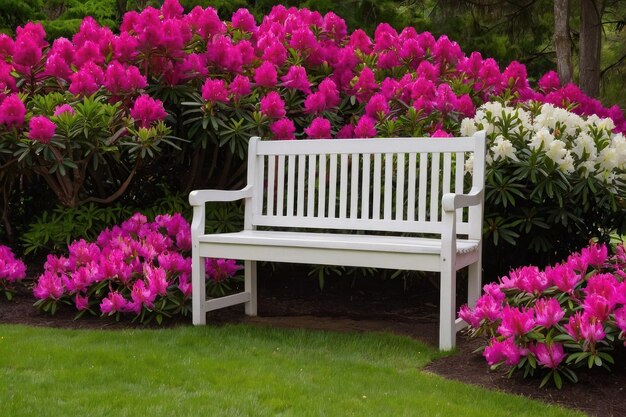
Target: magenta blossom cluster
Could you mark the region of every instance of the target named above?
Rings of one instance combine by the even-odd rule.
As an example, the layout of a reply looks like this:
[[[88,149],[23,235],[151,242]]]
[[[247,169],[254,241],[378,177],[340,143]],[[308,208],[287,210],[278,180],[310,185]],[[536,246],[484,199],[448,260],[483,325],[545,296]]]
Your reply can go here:
[[[18,281],[23,280],[26,276],[26,267],[23,261],[17,258],[9,247],[0,244],[0,287],[9,298],[13,285]]]
[[[496,283],[487,284],[484,288],[484,293],[473,308],[462,306],[458,316],[470,325],[470,335],[488,335],[491,339],[482,353],[490,366],[507,365],[513,370],[527,366],[534,369],[537,364],[553,373],[561,371],[568,377],[573,376],[571,368],[583,364],[591,366],[614,363],[608,352],[626,343],[626,295],[626,253],[623,245],[618,245],[614,255],[609,257],[606,245],[592,244],[578,252],[570,255],[566,261],[544,269],[528,266],[516,269]]]
[[[445,135],[444,125],[461,117],[473,117],[475,106],[506,94],[519,101],[535,100],[573,108],[575,112],[613,118],[618,132],[626,129],[623,114],[618,107],[604,108],[599,101],[586,96],[574,85],[561,86],[553,71],[542,77],[535,88],[531,86],[524,65],[514,61],[502,70],[497,62],[476,52],[466,55],[457,43],[444,36],[436,38],[429,32],[420,33],[410,26],[400,31],[382,22],[371,37],[359,29],[350,33],[344,20],[332,12],[323,15],[315,11],[277,6],[258,23],[247,9],[238,9],[227,22],[221,19],[214,8],[197,6],[187,14],[177,0],[166,0],[160,9],[147,7],[140,12],[132,11],[124,14],[119,35],[87,17],[72,39],[59,38],[48,44],[41,24],[30,23],[18,28],[15,38],[0,34],[0,102],[8,100],[0,124],[11,127],[24,125],[25,112],[15,93],[25,88],[33,88],[32,82],[20,83],[22,79],[51,86],[56,85],[78,96],[104,92],[114,100],[134,101],[148,85],[192,86],[207,103],[234,103],[249,98],[252,103],[263,103],[255,108],[269,118],[267,133],[275,138],[290,139],[300,135],[311,137],[331,137],[376,136],[385,120],[398,120],[411,108],[428,121],[425,132]],[[135,103],[135,119],[143,126],[165,114],[156,103]],[[347,114],[339,109],[346,97],[352,97],[357,103]],[[296,108],[282,111],[287,100],[293,108],[292,93],[301,94]],[[335,116],[330,132],[320,117],[330,120],[329,115]]]
[[[95,242],[77,241],[68,246],[68,256],[49,255],[34,290],[34,294],[42,308],[58,302],[70,302],[80,311],[90,311],[99,310],[102,315],[111,315],[119,313],[132,313],[143,318],[155,313],[168,316],[188,311],[191,293],[191,261],[188,255],[191,248],[190,225],[180,214],[157,216],[153,222],[148,222],[146,217],[138,212],[119,226],[104,230]],[[240,268],[233,260],[207,259],[207,278],[220,282],[233,276]]]

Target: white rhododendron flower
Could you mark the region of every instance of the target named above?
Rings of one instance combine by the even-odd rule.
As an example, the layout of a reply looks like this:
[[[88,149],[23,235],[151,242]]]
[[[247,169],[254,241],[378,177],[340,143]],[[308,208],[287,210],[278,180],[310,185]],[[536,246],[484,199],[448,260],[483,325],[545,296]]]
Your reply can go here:
[[[531,141],[530,141],[529,145],[531,149],[538,149],[543,147],[543,149],[547,149],[554,140],[554,136],[551,134],[549,129],[545,128],[541,128],[530,137]]]
[[[512,143],[501,135],[499,135],[494,142],[494,145],[490,148],[493,154],[493,161],[496,161],[500,159],[511,159],[515,161],[519,161],[515,153],[516,150]]]

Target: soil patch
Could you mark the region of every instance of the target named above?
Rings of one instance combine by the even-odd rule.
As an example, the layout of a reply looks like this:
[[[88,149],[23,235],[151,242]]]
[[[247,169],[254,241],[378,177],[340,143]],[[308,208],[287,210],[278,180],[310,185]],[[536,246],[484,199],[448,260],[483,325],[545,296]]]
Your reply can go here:
[[[438,334],[438,308],[432,300],[436,299],[436,290],[432,288],[414,288],[406,292],[385,284],[384,289],[336,285],[321,293],[315,281],[310,279],[291,280],[276,280],[259,288],[259,317],[246,317],[240,305],[209,313],[208,320],[212,323],[223,324],[240,322],[290,328],[303,328],[345,332],[391,332],[416,338],[436,346]],[[524,379],[519,376],[508,378],[502,372],[490,370],[480,353],[471,353],[485,342],[458,335],[458,353],[432,362],[426,367],[426,371],[464,382],[578,409],[592,416],[626,417],[626,352],[617,358],[612,373],[599,370],[579,374],[579,384],[568,384],[560,390],[553,388],[538,389],[539,379]],[[54,317],[36,311],[32,306],[35,300],[30,292],[23,288],[12,301],[0,300],[0,323],[10,323],[61,328],[120,329],[146,327],[140,324],[124,320],[118,322],[111,318],[101,318],[89,316],[74,321],[75,312],[69,309],[60,309]],[[190,326],[190,320],[172,320],[164,322],[164,326]]]

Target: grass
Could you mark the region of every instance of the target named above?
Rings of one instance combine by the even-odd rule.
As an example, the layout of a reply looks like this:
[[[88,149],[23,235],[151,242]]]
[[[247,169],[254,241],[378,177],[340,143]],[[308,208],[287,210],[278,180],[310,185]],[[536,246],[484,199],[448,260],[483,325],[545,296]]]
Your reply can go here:
[[[0,407],[2,416],[108,416],[342,416],[491,416],[579,416],[583,414],[519,397],[480,389],[419,371],[424,365],[439,355],[435,350],[409,338],[382,334],[340,334],[315,331],[278,329],[241,325],[214,327],[114,331],[66,330],[0,324]]]

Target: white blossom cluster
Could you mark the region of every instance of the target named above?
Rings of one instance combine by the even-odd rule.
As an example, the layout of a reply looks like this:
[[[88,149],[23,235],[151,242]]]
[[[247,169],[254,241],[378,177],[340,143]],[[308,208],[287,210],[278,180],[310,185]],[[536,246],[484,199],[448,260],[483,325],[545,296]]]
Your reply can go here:
[[[585,178],[591,175],[608,184],[612,184],[616,181],[626,179],[626,138],[621,134],[613,134],[614,124],[610,118],[600,118],[594,115],[586,117],[582,117],[567,110],[549,104],[521,107],[504,106],[497,101],[483,104],[477,111],[475,117],[463,119],[459,133],[464,136],[469,136],[479,130],[486,130],[488,137],[487,163],[491,164],[501,160],[519,161],[525,148],[537,153],[554,162],[563,173],[570,174],[576,172]],[[468,160],[465,169],[471,169],[472,160]]]

